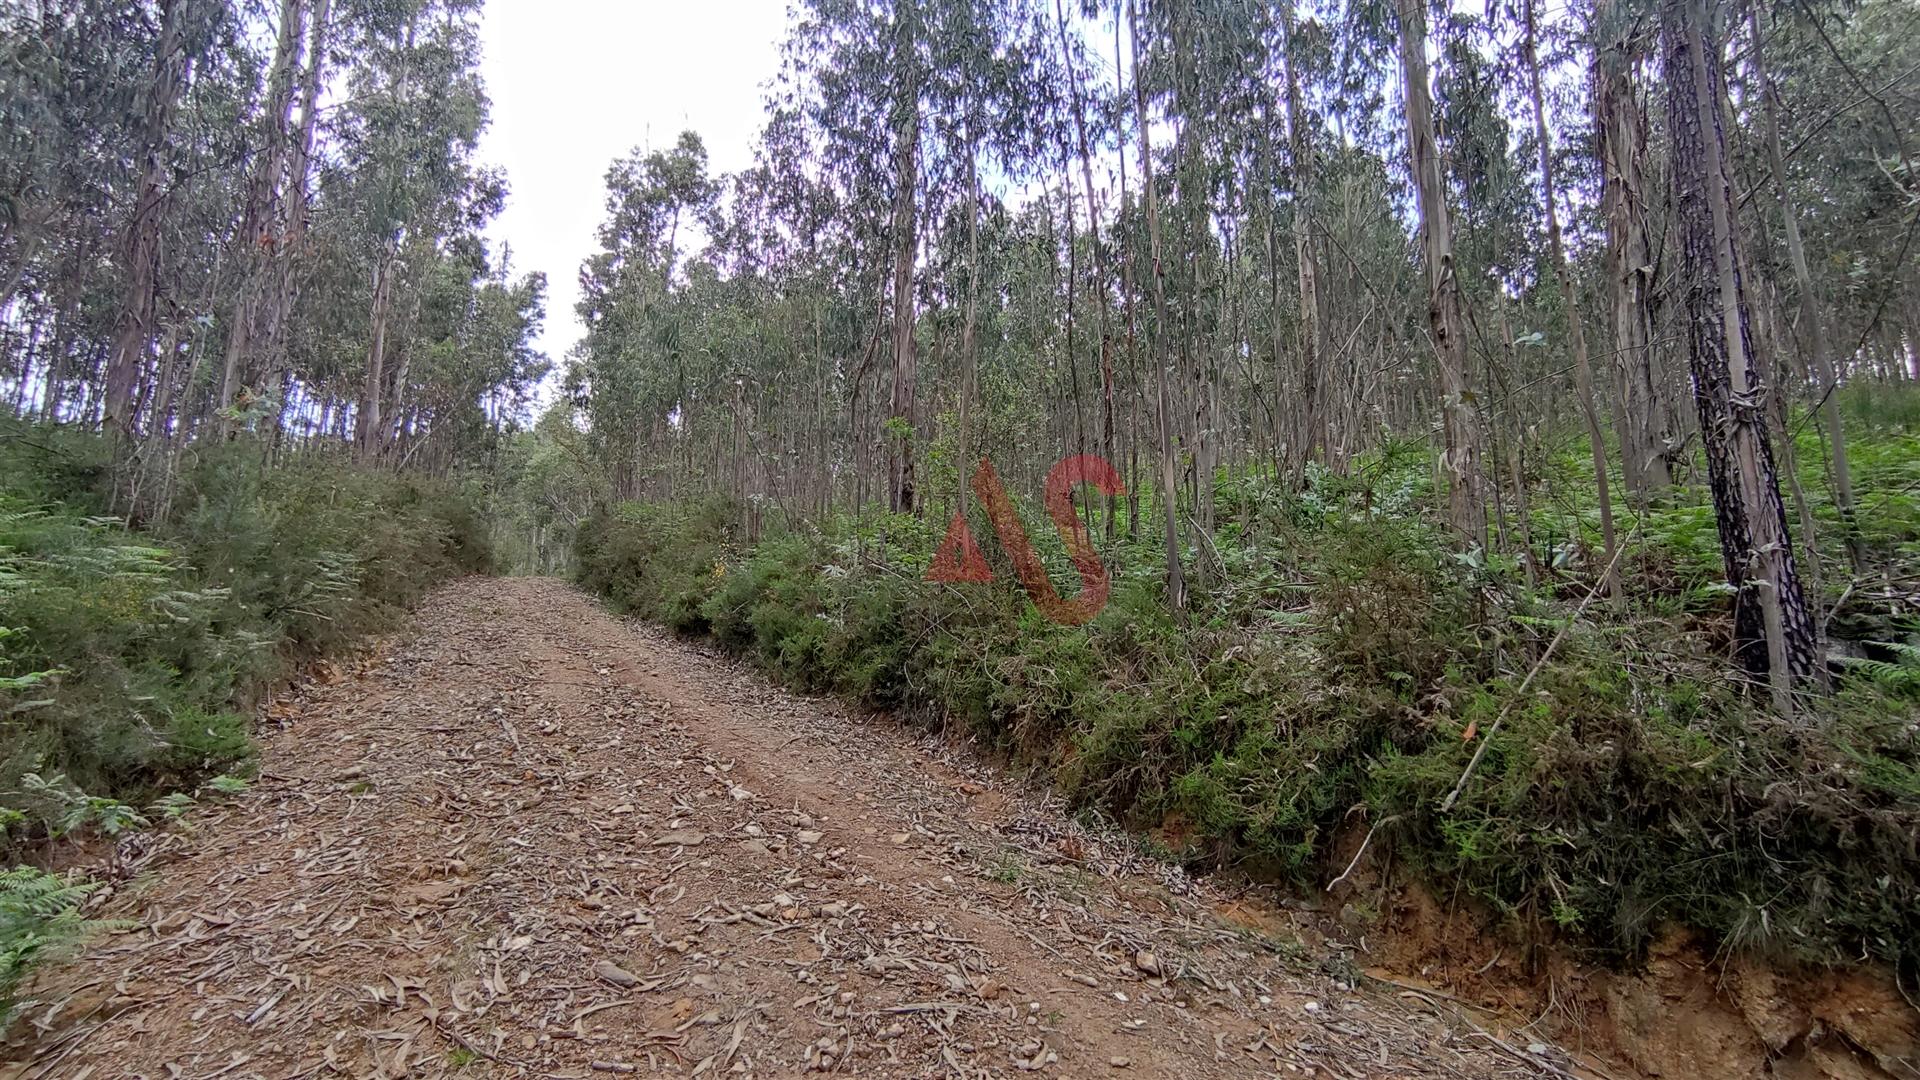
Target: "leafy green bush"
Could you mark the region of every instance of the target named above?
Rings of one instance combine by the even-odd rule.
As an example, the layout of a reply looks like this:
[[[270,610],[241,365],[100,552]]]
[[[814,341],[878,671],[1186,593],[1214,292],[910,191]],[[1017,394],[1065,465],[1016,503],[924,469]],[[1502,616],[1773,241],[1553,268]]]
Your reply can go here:
[[[319,460],[263,469],[258,447],[238,442],[204,450],[180,478],[170,514],[140,532],[98,513],[99,499],[54,478],[92,479],[91,469],[58,466],[91,446],[64,433],[27,429],[45,456],[9,473],[0,494],[0,781],[0,805],[19,806],[24,775],[60,773],[87,796],[138,802],[232,768],[250,755],[247,708],[294,661],[345,647],[366,632],[383,628],[436,581],[486,568],[485,529],[467,499],[444,485]],[[52,821],[30,815],[7,830],[8,839],[29,839],[52,832]],[[5,445],[7,458],[20,458],[20,444]]]
[[[1920,683],[1899,658],[1862,666],[1819,722],[1791,727],[1765,718],[1726,679],[1713,620],[1725,600],[1707,588],[1719,560],[1710,511],[1682,498],[1651,510],[1631,566],[1638,604],[1623,611],[1589,608],[1521,698],[1518,687],[1590,585],[1575,557],[1531,587],[1514,565],[1457,556],[1423,509],[1432,494],[1426,460],[1391,449],[1346,477],[1317,473],[1299,493],[1254,476],[1222,481],[1214,572],[1197,578],[1187,619],[1175,620],[1161,595],[1159,539],[1151,524],[1103,551],[1113,575],[1110,605],[1086,627],[1061,627],[1038,615],[992,544],[997,584],[959,587],[923,581],[931,530],[875,516],[741,544],[728,507],[625,507],[582,530],[576,554],[583,581],[629,611],[703,634],[805,690],[832,690],[966,731],[1050,776],[1069,797],[1170,836],[1184,858],[1237,862],[1305,880],[1325,875],[1334,837],[1357,821],[1380,825],[1376,842],[1441,888],[1465,890],[1527,933],[1561,935],[1615,959],[1639,955],[1661,922],[1684,921],[1736,945],[1830,962],[1920,960],[1919,728],[1900,699]],[[1461,778],[1480,739],[1492,742],[1455,808],[1443,815],[1436,807]],[[1058,583],[1070,579],[1057,543],[1037,543]],[[1594,543],[1570,517],[1562,535]],[[700,618],[675,617],[697,595]]]
[[[705,631],[704,603],[717,587],[732,538],[732,523],[738,516],[724,499],[710,499],[688,505],[660,507],[634,503],[623,504],[611,513],[603,511],[583,521],[575,535],[575,577],[588,588],[609,598],[619,610],[642,614],[688,632]]]

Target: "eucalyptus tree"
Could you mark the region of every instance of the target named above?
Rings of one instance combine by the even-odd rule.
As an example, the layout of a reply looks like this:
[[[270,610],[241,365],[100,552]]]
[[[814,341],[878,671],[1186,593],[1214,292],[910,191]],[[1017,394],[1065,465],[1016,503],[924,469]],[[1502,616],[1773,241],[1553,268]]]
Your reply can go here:
[[[1427,281],[1428,317],[1436,363],[1442,438],[1442,463],[1449,480],[1449,518],[1456,531],[1469,546],[1486,547],[1486,504],[1474,394],[1469,384],[1466,332],[1459,277],[1453,250],[1453,229],[1433,120],[1433,105],[1426,52],[1428,43],[1426,0],[1396,0],[1400,64],[1402,68],[1408,153],[1421,224],[1420,234]]]
[[[601,248],[582,268],[578,313],[588,332],[575,353],[568,379],[569,388],[585,409],[596,451],[611,470],[617,492],[630,499],[640,491],[639,457],[644,441],[666,439],[672,431],[686,431],[704,410],[687,369],[682,313],[673,289],[682,231],[709,224],[717,189],[707,173],[705,146],[697,135],[686,131],[668,151],[634,152],[612,164],[607,174],[607,217],[598,231]]]
[[[1654,26],[1631,0],[1595,0],[1587,30],[1593,41],[1592,110],[1602,177],[1600,209],[1606,228],[1606,269],[1613,362],[1614,407],[1624,482],[1629,491],[1643,500],[1673,482],[1667,456],[1675,440],[1668,423],[1671,408],[1659,370],[1653,323],[1655,261],[1649,221],[1648,159],[1649,125],[1644,101],[1643,74]]]
[[[127,276],[104,379],[102,424],[124,444],[134,433],[136,395],[154,345],[162,264],[175,122],[194,61],[211,48],[221,24],[228,16],[225,5],[207,0],[158,0],[158,25],[140,92],[135,147],[136,175],[128,219],[122,237]]]
[[[421,282],[444,241],[496,214],[504,194],[500,184],[477,170],[471,159],[485,121],[488,103],[478,77],[478,0],[399,0],[364,10],[357,24],[349,82],[351,93],[336,133],[349,171],[343,175],[360,230],[358,254],[370,267],[369,328],[363,383],[356,410],[356,439],[364,457],[380,456],[392,445],[407,380],[407,325],[416,314]]]
[[[1051,128],[1061,122],[1063,94],[1052,76],[1044,11],[1037,2],[980,3],[975,0],[808,0],[800,5],[786,47],[789,108],[809,126],[828,177],[850,219],[841,226],[862,245],[883,245],[887,267],[885,293],[891,362],[885,434],[888,506],[896,512],[912,511],[919,497],[914,444],[919,425],[918,400],[920,285],[915,272],[922,252],[922,223],[941,219],[941,206],[970,190],[976,203],[984,154],[1001,177],[1024,175],[1043,146],[1058,145]]]
[[[1148,263],[1153,302],[1150,360],[1155,373],[1156,405],[1155,415],[1159,455],[1159,493],[1163,523],[1167,599],[1176,612],[1185,610],[1189,595],[1183,567],[1178,508],[1178,482],[1176,477],[1171,395],[1168,386],[1168,312],[1158,190],[1155,182],[1150,120],[1139,17],[1133,0],[1126,0],[1133,59],[1132,82],[1144,205],[1149,237]]]
[[[1561,228],[1552,135],[1548,126],[1538,43],[1538,29],[1532,0],[1523,0],[1524,50],[1539,161],[1542,203],[1549,247],[1548,256],[1561,293],[1573,353],[1578,401],[1586,426],[1596,486],[1598,509],[1604,550],[1606,587],[1616,600],[1622,598],[1622,585],[1616,569],[1617,536],[1615,530],[1606,444],[1596,396],[1583,315]]]
[[[229,320],[226,348],[217,396],[219,407],[230,406],[239,381],[241,364],[256,333],[267,331],[271,316],[261,310],[270,270],[269,256],[279,239],[269,221],[278,198],[286,160],[292,149],[296,77],[306,43],[304,23],[307,13],[305,0],[282,0],[277,22],[276,41],[266,80],[266,93],[259,134],[262,145],[248,168],[240,226],[236,231],[236,256],[243,267]]]
[[[1283,58],[1287,138],[1293,185],[1292,230],[1296,262],[1302,409],[1304,419],[1300,461],[1327,460],[1336,455],[1329,442],[1328,389],[1331,382],[1325,369],[1330,359],[1324,339],[1320,292],[1321,275],[1316,239],[1318,224],[1316,180],[1316,130],[1302,88],[1307,51],[1301,44],[1301,28],[1293,0],[1279,0],[1279,24],[1283,35],[1278,54]],[[1279,277],[1275,273],[1273,322],[1278,327]],[[1277,250],[1268,257],[1277,264]]]
[[[135,515],[166,505],[174,471],[194,438],[254,427],[270,454],[353,425],[366,452],[422,462],[475,453],[502,425],[473,419],[490,408],[514,410],[543,362],[528,345],[540,312],[538,279],[505,280],[478,234],[500,203],[504,181],[471,161],[488,106],[478,76],[477,4],[467,0],[280,0],[265,6],[224,0],[157,0],[131,5],[89,0],[52,0],[6,9],[0,60],[0,342],[14,407],[49,421],[104,426],[120,449],[115,488]]]
[[[1759,12],[1765,77],[1752,69],[1739,103],[1747,109],[1746,128],[1761,135],[1744,141],[1748,160],[1741,197],[1753,206],[1778,213],[1780,186],[1774,179],[1765,139],[1767,106],[1773,106],[1780,125],[1786,186],[1808,251],[1807,261],[1830,354],[1841,377],[1908,378],[1916,375],[1907,362],[1920,357],[1920,238],[1913,233],[1920,206],[1920,114],[1920,10],[1906,0],[1866,0],[1857,4],[1796,3]],[[1803,292],[1791,267],[1791,254],[1781,245],[1758,254],[1796,294]],[[1792,334],[1802,354],[1813,349],[1812,326],[1800,325]],[[1751,38],[1738,43],[1751,58]],[[1774,235],[1784,237],[1784,219]]]

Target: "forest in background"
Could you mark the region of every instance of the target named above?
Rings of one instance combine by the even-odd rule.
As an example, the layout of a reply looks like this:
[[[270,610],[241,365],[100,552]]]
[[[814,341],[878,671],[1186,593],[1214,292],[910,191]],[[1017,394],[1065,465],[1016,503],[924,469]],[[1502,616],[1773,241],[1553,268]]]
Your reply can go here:
[[[250,707],[295,664],[348,646],[447,575],[493,569],[570,573],[620,607],[714,639],[806,690],[835,690],[975,737],[1183,861],[1323,884],[1356,844],[1483,908],[1511,934],[1630,962],[1675,921],[1742,953],[1912,966],[1920,933],[1920,641],[1914,615],[1920,568],[1920,9],[1909,0],[1496,4],[810,0],[796,4],[753,168],[715,176],[697,133],[612,163],[598,251],[581,269],[583,337],[552,373],[557,396],[534,421],[544,285],[484,238],[508,182],[473,156],[486,117],[473,0],[35,0],[0,13],[0,453],[0,800],[11,862],[0,896],[0,986],[80,930],[84,887],[45,870],[67,843],[153,825],[244,781]],[[1044,618],[1028,589],[1079,590],[1060,532],[1099,553],[1112,599],[1082,627]],[[1012,491],[1049,576],[1022,582],[972,484],[984,458]],[[1080,493],[1071,528],[1039,510],[1054,462],[1085,453],[1113,463],[1125,494]],[[991,586],[925,580],[952,527],[970,528],[999,579]]]

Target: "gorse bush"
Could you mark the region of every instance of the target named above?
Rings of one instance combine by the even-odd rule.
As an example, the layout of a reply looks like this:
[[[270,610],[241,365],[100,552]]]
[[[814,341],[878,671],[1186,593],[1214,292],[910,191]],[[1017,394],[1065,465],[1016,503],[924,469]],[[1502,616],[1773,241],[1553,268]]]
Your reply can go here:
[[[641,613],[685,631],[704,631],[706,624],[701,608],[724,569],[722,556],[731,537],[732,508],[719,499],[686,505],[657,507],[630,503],[621,505],[616,513],[600,513],[582,522],[575,536],[576,574],[583,585],[611,599],[619,610]]]
[[[1791,726],[1765,717],[1723,674],[1725,596],[1699,584],[1714,579],[1712,521],[1684,503],[1651,509],[1628,565],[1641,598],[1631,609],[1589,608],[1521,697],[1519,686],[1588,590],[1594,574],[1578,510],[1538,512],[1569,544],[1563,566],[1532,587],[1519,566],[1459,556],[1418,508],[1431,494],[1426,457],[1388,451],[1346,477],[1317,473],[1298,494],[1255,476],[1221,484],[1216,548],[1184,622],[1167,613],[1155,531],[1102,547],[1113,582],[1109,606],[1083,628],[1041,618],[991,544],[996,584],[951,586],[922,580],[936,536],[925,526],[839,520],[745,544],[726,505],[621,507],[578,533],[580,579],[625,610],[712,638],[803,690],[839,692],[965,731],[1049,776],[1072,799],[1158,833],[1182,858],[1240,864],[1305,881],[1332,876],[1326,860],[1342,830],[1378,827],[1375,843],[1444,891],[1465,890],[1528,934],[1561,936],[1611,958],[1639,956],[1662,923],[1685,922],[1736,946],[1828,962],[1920,960],[1920,736],[1900,698],[1916,693],[1905,650],[1849,680],[1818,723]],[[1057,539],[1028,525],[1057,582],[1072,581]],[[1482,739],[1489,749],[1451,812],[1437,811]]]
[[[206,449],[181,481],[170,515],[139,532],[99,513],[92,469],[57,464],[89,451],[88,441],[42,442],[56,434],[35,430],[40,462],[8,471],[0,505],[0,804],[23,811],[5,834],[15,841],[61,831],[23,784],[26,777],[60,775],[86,796],[137,803],[230,769],[251,754],[247,714],[253,701],[295,661],[342,648],[367,631],[388,627],[425,589],[449,576],[486,569],[485,529],[466,499],[443,485],[319,461],[264,468],[258,447],[240,442]],[[76,485],[64,489],[47,479],[64,475]],[[27,452],[16,444],[0,444],[12,457]]]

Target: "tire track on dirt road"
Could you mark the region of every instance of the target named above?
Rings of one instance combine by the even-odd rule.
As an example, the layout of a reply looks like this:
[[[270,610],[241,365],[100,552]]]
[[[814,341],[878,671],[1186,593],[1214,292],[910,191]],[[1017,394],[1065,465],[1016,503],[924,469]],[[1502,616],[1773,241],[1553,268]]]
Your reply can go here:
[[[38,979],[9,1051],[11,1077],[661,1076],[1169,1076],[1492,1077],[1558,1075],[1574,1067],[1556,1051],[1497,1039],[1414,998],[1370,993],[1290,943],[1217,918],[1207,886],[1142,856],[1126,837],[1092,832],[958,748],[788,693],[700,649],[610,617],[572,587],[545,579],[467,579],[435,593],[402,634],[347,676],[302,687],[269,711],[258,782],[240,799],[196,814],[191,830],[153,834],[120,852],[126,873],[97,914],[127,920],[75,962]]]

